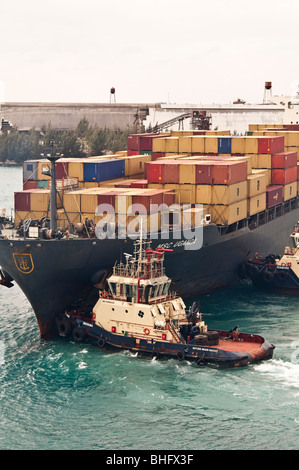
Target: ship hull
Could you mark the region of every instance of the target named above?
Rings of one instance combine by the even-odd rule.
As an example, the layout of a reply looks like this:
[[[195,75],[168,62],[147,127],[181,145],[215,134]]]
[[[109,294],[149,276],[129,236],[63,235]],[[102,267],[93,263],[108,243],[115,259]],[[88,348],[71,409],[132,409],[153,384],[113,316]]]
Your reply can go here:
[[[68,240],[0,239],[0,266],[20,287],[29,301],[36,315],[42,338],[47,338],[57,334],[55,318],[80,297],[92,305],[98,300],[98,290],[94,286],[100,279],[103,274],[108,272],[124,252],[132,253],[133,239],[73,239]],[[251,229],[247,226],[235,231],[221,235],[217,226],[213,224],[203,226],[203,242],[201,248],[192,249],[192,243],[178,232],[174,232],[172,239],[154,239],[152,243],[153,248],[160,245],[173,250],[165,258],[165,267],[169,277],[174,280],[176,292],[183,297],[197,295],[227,285],[238,282],[240,266],[257,251],[264,257],[269,253],[281,253],[296,222],[299,218],[299,209],[296,208],[264,224]],[[6,293],[11,296],[12,288]]]
[[[230,332],[215,330],[219,336],[219,340],[216,346],[212,345],[200,346],[192,342],[186,343],[179,343],[160,341],[151,341],[144,338],[139,338],[112,333],[94,324],[85,322],[81,320],[75,320],[69,332],[65,337],[72,332],[73,339],[78,342],[87,341],[92,343],[98,347],[113,351],[126,350],[134,352],[146,357],[161,359],[176,359],[180,361],[185,360],[190,362],[194,362],[198,365],[208,365],[220,367],[240,367],[251,363],[269,359],[273,357],[274,346],[260,336],[243,333],[239,333],[239,341],[235,341],[230,338]]]

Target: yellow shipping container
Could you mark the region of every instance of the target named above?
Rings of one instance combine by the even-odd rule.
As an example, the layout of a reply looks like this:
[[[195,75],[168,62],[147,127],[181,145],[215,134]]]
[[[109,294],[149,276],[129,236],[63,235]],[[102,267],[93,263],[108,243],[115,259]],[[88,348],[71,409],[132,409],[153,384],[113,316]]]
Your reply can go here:
[[[271,169],[253,169],[252,172],[253,175],[260,175],[265,174],[267,179],[267,186],[270,185],[271,185]]]
[[[191,208],[182,210],[181,215],[181,224],[183,229],[188,229],[202,225],[205,217],[208,213],[210,209],[210,205],[202,205],[202,207],[200,208]]]
[[[131,156],[124,158],[125,164],[125,173],[126,177],[130,177],[132,176],[144,174],[145,163],[150,162],[152,158],[151,155],[138,155],[136,156]]]
[[[259,169],[264,169],[266,168],[271,169],[272,165],[272,158],[271,154],[257,154],[252,156],[252,168]]]
[[[178,130],[176,131],[171,131],[171,136],[181,137],[186,136],[191,136],[193,135],[193,131],[191,130]]]
[[[81,195],[83,194],[88,190],[84,189],[79,189],[81,190],[73,191],[68,191],[64,192],[63,198],[63,202],[65,209],[68,213],[79,213],[81,210]]]
[[[297,196],[297,192],[298,182],[296,181],[294,182],[293,182],[284,186],[283,187],[283,197],[285,201],[286,201],[293,198]]]
[[[178,190],[176,192],[175,198],[175,202],[179,204],[193,204],[195,203],[196,195],[196,185],[193,185],[190,184],[186,185],[180,185]]]
[[[247,198],[247,181],[243,181],[241,182],[229,185],[213,185],[212,190],[212,204],[221,204],[228,205],[243,200]]]
[[[266,194],[264,191],[264,193],[248,198],[248,212],[250,216],[251,216],[265,210],[266,208]]]
[[[285,152],[297,152],[297,162],[299,159],[299,146],[293,147],[291,147],[285,146]]]
[[[205,150],[205,146],[204,135],[200,136],[194,136],[192,137],[191,148],[192,153],[200,153],[204,154]]]
[[[179,151],[179,137],[169,137],[166,139],[165,146],[165,152],[174,153],[176,153],[176,155]],[[160,140],[158,139],[152,139],[155,140]]]
[[[191,153],[192,151],[192,137],[190,136],[179,137],[179,153]]]
[[[85,159],[73,159],[69,162],[68,167],[68,174],[69,178],[78,178],[78,180],[79,182],[84,181],[84,161],[88,161]]]
[[[211,216],[211,221],[216,224],[223,225],[229,225],[236,222],[246,218],[247,216],[247,199],[240,201],[233,204],[227,205],[214,205],[210,206]]]
[[[44,175],[43,172],[45,171],[50,172],[51,170],[51,165],[50,161],[46,159],[41,159],[43,160],[38,161],[37,168],[37,178],[39,181],[42,180],[50,180],[51,178],[51,176]]]
[[[245,137],[236,136],[232,136],[231,139],[231,153],[234,154],[244,154],[245,152]]]
[[[259,172],[261,173],[257,173],[250,175],[249,174],[247,178],[248,190],[248,196],[249,198],[265,192],[268,185],[268,180],[266,172]]]
[[[180,163],[179,168],[179,183],[182,184],[195,184],[196,178],[195,180],[196,166],[193,162],[185,162],[184,160],[184,163]]]
[[[159,137],[157,138],[153,138],[152,141],[152,151],[154,152],[161,153],[165,153],[166,151],[166,137],[161,138]]]
[[[216,136],[209,136],[205,135],[204,138],[204,142],[205,148],[204,152],[207,153],[219,154],[218,153],[218,137]]]
[[[125,224],[127,228],[127,234],[136,234],[140,233],[141,227],[142,222],[142,232],[145,233],[155,232],[161,229],[161,211],[153,214],[148,215],[144,214],[135,215],[131,216],[127,216]],[[123,223],[124,219],[122,217],[120,220],[121,225],[125,225]]]
[[[257,154],[258,152],[258,141],[257,137],[253,136],[246,136],[245,139],[245,153],[252,154]]]
[[[198,204],[208,204],[208,205],[212,204],[212,185],[202,184],[204,185],[196,185],[196,196],[195,203]]]

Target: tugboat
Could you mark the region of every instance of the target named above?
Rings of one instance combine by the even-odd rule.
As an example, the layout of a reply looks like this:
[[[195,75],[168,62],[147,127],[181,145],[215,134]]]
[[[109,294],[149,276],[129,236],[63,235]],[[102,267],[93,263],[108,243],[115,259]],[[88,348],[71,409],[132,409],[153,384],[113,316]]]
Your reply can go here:
[[[134,243],[134,255],[125,253],[125,262],[114,265],[112,274],[106,280],[107,289],[100,291],[99,299],[93,307],[82,307],[76,305],[63,313],[57,321],[58,331],[61,336],[71,335],[75,341],[89,341],[101,348],[116,350],[127,350],[151,357],[185,360],[197,363],[228,367],[233,366],[240,366],[272,357],[274,346],[258,335],[239,333],[237,327],[230,331],[209,330],[202,317],[198,303],[194,302],[188,311],[181,297],[177,295],[173,288],[171,279],[166,276],[164,266],[165,253],[173,250],[161,248],[151,249],[151,242],[141,238]]]
[[[257,252],[254,257],[245,262],[244,269],[244,277],[251,279],[255,286],[272,290],[283,293],[299,294],[299,221],[290,236],[292,241],[291,246],[286,246],[282,256],[270,254],[265,257],[260,257]]]

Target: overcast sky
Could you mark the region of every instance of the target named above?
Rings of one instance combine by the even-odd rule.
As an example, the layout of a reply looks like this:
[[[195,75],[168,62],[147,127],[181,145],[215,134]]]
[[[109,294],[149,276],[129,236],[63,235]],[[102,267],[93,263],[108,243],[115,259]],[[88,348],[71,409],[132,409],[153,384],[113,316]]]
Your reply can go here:
[[[299,79],[299,0],[293,0],[142,0],[0,0],[0,25],[1,37],[0,60],[0,101],[96,102],[107,103],[110,99],[110,87],[116,87],[116,102],[148,103],[162,102],[198,104],[203,103],[229,103],[238,98],[251,102],[262,102],[265,81],[272,81],[274,94],[294,94],[297,90]]]

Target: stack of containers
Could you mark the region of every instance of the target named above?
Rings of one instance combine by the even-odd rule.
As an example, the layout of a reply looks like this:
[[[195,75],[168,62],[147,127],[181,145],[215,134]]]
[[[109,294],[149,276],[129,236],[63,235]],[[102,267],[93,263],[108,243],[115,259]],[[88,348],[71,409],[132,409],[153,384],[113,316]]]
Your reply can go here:
[[[16,226],[19,221],[24,219],[30,218],[39,219],[43,217],[48,213],[49,215],[50,203],[50,190],[46,189],[31,189],[29,190],[25,190],[14,193],[15,224]],[[62,191],[58,191],[56,201],[58,210],[62,207],[63,193]]]
[[[272,168],[271,172],[272,176],[271,185],[278,185],[282,186],[283,190],[283,196],[284,202],[294,197],[296,197],[297,193],[297,152],[283,152],[272,155]]]

